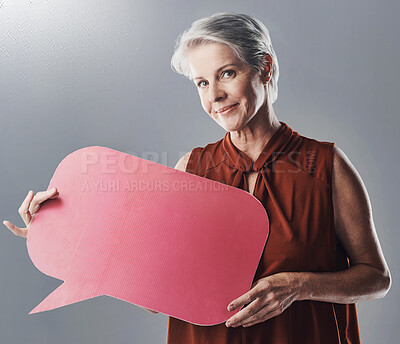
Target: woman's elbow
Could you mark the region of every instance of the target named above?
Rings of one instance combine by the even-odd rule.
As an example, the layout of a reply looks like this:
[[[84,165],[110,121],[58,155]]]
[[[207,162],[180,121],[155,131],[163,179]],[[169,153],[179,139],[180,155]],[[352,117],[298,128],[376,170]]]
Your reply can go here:
[[[384,277],[386,289],[385,287],[384,297],[387,294],[391,287],[392,283],[392,279],[391,274],[389,270],[387,270]]]
[[[366,291],[366,299],[380,299],[386,296],[391,287],[392,281],[391,274],[387,266],[378,268],[378,267],[368,264],[362,264],[365,268],[364,273],[366,278],[363,283]]]
[[[386,296],[391,287],[392,283],[392,278],[389,269],[386,269],[386,270],[382,272],[379,280],[380,288],[380,292],[377,296],[377,298],[382,298]]]

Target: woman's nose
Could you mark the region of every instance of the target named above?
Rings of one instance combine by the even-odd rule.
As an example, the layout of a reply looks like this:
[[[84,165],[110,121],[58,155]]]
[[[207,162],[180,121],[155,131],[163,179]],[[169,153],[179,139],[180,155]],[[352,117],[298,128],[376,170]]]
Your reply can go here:
[[[209,88],[209,100],[210,102],[214,102],[222,100],[225,96],[226,94],[222,87],[217,83],[210,83]]]

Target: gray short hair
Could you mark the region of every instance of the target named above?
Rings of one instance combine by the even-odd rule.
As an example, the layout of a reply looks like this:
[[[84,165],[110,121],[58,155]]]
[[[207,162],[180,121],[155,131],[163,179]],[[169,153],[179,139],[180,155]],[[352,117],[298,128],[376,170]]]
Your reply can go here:
[[[279,67],[277,57],[273,48],[268,30],[261,21],[248,15],[229,12],[219,12],[208,17],[199,19],[192,23],[191,27],[187,29],[179,35],[176,41],[174,53],[171,60],[171,66],[173,70],[191,79],[190,71],[186,55],[187,50],[202,43],[216,42],[225,44],[229,46],[241,61],[256,69],[261,75],[265,66],[265,61],[264,56],[267,52],[272,58],[272,68],[269,89],[269,98],[273,104],[278,97],[278,88],[277,83],[279,75]]]

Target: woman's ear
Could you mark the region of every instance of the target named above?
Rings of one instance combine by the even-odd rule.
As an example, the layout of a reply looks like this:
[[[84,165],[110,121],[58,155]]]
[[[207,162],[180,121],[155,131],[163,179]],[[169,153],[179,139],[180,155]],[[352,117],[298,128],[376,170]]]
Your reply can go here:
[[[266,85],[269,81],[271,77],[272,71],[272,59],[270,55],[269,54],[265,54],[264,57],[264,69],[262,75],[262,79],[264,84]]]

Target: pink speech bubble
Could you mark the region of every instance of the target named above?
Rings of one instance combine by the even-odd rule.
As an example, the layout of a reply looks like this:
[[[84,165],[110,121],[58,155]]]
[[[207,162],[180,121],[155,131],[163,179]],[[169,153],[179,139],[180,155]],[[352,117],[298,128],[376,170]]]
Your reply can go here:
[[[98,146],[80,149],[67,156],[58,166],[48,188],[57,187],[59,191],[59,198],[45,202],[31,224],[27,240],[28,253],[35,265],[41,272],[65,282],[28,314],[45,311],[102,295],[107,295],[199,325],[213,325],[223,322],[237,312],[228,312],[226,308],[231,301],[250,289],[269,231],[268,217],[262,204],[248,192],[230,186],[107,148]]]

